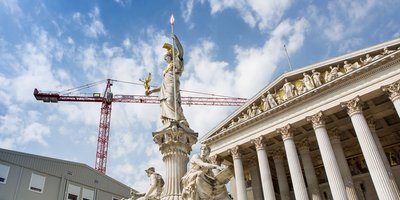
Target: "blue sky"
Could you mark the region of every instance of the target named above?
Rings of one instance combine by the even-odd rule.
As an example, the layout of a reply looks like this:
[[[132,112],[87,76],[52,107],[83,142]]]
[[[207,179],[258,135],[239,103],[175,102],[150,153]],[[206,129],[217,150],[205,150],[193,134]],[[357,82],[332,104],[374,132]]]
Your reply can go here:
[[[52,0],[34,1],[0,0],[0,147],[25,152],[80,162],[94,167],[100,111],[100,104],[92,103],[61,102],[57,104],[47,104],[36,101],[32,93],[34,88],[46,91],[60,91],[109,78],[123,81],[136,82],[150,71],[153,75],[153,85],[159,85],[164,64],[162,44],[171,41],[169,19],[172,13],[175,17],[175,30],[185,49],[185,71],[181,79],[182,89],[193,91],[249,98],[278,76],[289,70],[283,46],[285,44],[295,69],[395,38],[400,37],[400,26],[398,12],[400,2],[395,0],[348,0],[326,1],[304,0],[210,0],[166,1],[112,0],[102,1]],[[108,175],[140,191],[145,191],[149,182],[143,170],[152,165],[163,174],[164,169],[158,148],[152,140],[151,133],[159,127],[159,106],[151,104],[122,104],[114,103],[112,109],[111,128],[107,170]],[[184,106],[184,112],[192,129],[203,135],[231,113],[235,107]],[[114,94],[144,94],[143,87],[129,84],[115,83],[113,87]],[[105,83],[82,92],[92,93],[104,91]],[[194,152],[198,152],[198,145],[194,145]],[[189,92],[181,96],[193,96]]]

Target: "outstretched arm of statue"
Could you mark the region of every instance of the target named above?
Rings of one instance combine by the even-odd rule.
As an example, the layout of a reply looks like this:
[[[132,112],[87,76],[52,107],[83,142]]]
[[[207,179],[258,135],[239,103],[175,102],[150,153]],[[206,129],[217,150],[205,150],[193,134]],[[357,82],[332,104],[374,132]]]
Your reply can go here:
[[[191,163],[194,163],[203,168],[211,169],[215,169],[215,168],[217,169],[221,167],[217,165],[216,165],[206,162],[205,162],[197,155],[196,155],[191,159]]]
[[[176,55],[182,60],[183,60],[183,57],[184,53],[183,48],[178,38],[174,33],[172,36],[172,37],[175,42],[177,47],[177,51],[178,51]]]
[[[160,91],[160,87],[153,89],[145,92],[145,95],[148,96],[152,94],[153,93],[161,92]]]

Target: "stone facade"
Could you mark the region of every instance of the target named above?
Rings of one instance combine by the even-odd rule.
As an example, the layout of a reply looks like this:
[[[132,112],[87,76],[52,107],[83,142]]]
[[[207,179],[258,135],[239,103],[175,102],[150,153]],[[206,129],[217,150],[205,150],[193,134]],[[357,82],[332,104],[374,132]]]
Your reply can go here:
[[[212,155],[217,155],[225,165],[233,165],[235,169],[235,199],[260,199],[260,194],[267,199],[400,199],[399,193],[400,173],[400,38],[387,42],[315,64],[282,75],[251,99],[202,138],[201,142],[210,146]],[[250,172],[256,168],[250,163],[258,163],[259,173]],[[255,180],[261,180],[262,187],[253,185]],[[252,195],[243,195],[246,191]]]

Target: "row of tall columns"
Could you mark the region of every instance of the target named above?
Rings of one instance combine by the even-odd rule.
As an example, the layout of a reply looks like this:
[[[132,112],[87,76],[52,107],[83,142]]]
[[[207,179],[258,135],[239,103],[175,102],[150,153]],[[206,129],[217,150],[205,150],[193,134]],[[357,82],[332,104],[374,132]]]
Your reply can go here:
[[[391,200],[400,199],[400,193],[398,187],[395,182],[389,163],[378,138],[375,132],[375,128],[371,120],[367,121],[363,114],[360,97],[357,97],[349,101],[341,103],[341,106],[346,109],[351,120],[355,131],[363,154],[379,199]],[[358,200],[356,192],[349,167],[347,163],[343,149],[340,142],[340,137],[337,129],[333,129],[330,138],[326,129],[324,117],[322,112],[318,112],[317,114],[307,117],[307,121],[311,122],[314,130],[331,191],[334,199],[343,200]],[[301,168],[299,159],[290,124],[276,130],[282,135],[283,141],[294,191],[295,198],[299,200],[308,199],[317,200],[321,199],[318,182],[312,162],[307,141],[302,141],[299,150],[305,173],[309,191],[307,191]],[[259,137],[251,141],[256,147],[263,195],[265,199],[276,199],[272,181],[272,177],[268,160],[268,156],[263,143],[263,138]],[[243,168],[239,146],[237,146],[229,150],[233,157],[237,194],[237,200],[247,200],[247,196]],[[290,200],[290,195],[289,186],[284,166],[283,152],[278,149],[274,151],[273,158],[277,175],[280,195],[282,200]],[[400,80],[392,84],[382,87],[382,90],[387,92],[396,109],[398,115],[400,116]]]
[[[362,111],[361,99],[357,97],[349,101],[342,103],[342,107],[346,108],[352,122],[355,131],[368,168],[369,172],[374,184],[379,199],[392,200],[398,199],[396,192],[390,179],[387,171],[379,153],[379,151]]]

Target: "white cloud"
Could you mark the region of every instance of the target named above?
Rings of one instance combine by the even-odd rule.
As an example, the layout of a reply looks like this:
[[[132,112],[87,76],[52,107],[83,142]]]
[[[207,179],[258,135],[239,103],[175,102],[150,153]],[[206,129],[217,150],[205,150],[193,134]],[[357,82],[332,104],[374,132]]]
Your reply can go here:
[[[244,21],[251,27],[259,26],[257,27],[262,30],[273,28],[281,19],[285,11],[291,6],[292,2],[291,0],[276,1],[272,0],[208,0],[211,7],[211,13],[215,14],[222,11],[226,9],[236,9],[240,14]]]
[[[84,34],[88,37],[96,39],[100,36],[108,35],[107,34],[107,32],[100,18],[100,11],[98,7],[96,7],[90,12],[89,12],[87,17],[82,15],[81,13],[77,12],[72,15],[72,19],[79,25],[82,27]]]
[[[284,57],[283,45],[286,44],[288,51],[293,53],[300,49],[303,44],[306,30],[308,26],[308,22],[304,19],[300,19],[296,21],[286,20],[280,24],[272,31],[271,36],[264,44],[264,46],[257,48],[251,48],[247,49],[239,47],[236,47],[236,59],[238,62],[235,72],[235,86],[234,88],[240,96],[249,97],[257,92],[269,82],[278,64]],[[254,86],[260,86],[258,88]]]
[[[10,13],[15,15],[18,16],[22,14],[21,8],[19,7],[18,0],[1,0],[0,2],[0,6],[4,6]]]
[[[308,19],[318,27],[314,29],[322,32],[324,37],[336,45],[339,46],[340,52],[346,52],[350,49],[352,49],[360,44],[361,36],[367,28],[371,28],[371,20],[376,19],[376,15],[382,11],[386,5],[380,1],[374,0],[369,0],[365,1],[361,0],[342,0],[338,1],[329,1],[327,5],[326,10],[321,7],[319,11],[313,4],[307,8],[308,15]],[[388,3],[389,6],[392,3]]]
[[[182,10],[181,8],[182,12],[182,16],[185,22],[188,23],[189,23],[192,15],[194,4],[195,3],[194,0],[188,0],[186,1],[182,1],[181,4]],[[191,24],[192,28],[194,25],[195,24]]]
[[[114,0],[114,2],[115,2],[123,7],[127,6],[127,4],[131,3],[131,0]]]
[[[98,7],[95,7],[93,11],[89,13],[89,16],[91,20],[90,24],[86,25],[86,28],[85,33],[89,36],[95,38],[96,38],[100,35],[106,35],[106,31],[102,22],[100,19],[100,11]]]
[[[50,134],[49,128],[48,127],[38,123],[33,123],[31,124],[30,124],[22,130],[22,133],[19,139],[19,141],[21,144],[25,144],[31,142],[36,142],[42,145],[47,146],[48,146],[48,144],[45,139],[46,136],[47,138]]]
[[[287,45],[289,53],[295,53],[302,47],[308,26],[308,22],[304,19],[286,20],[273,30],[269,39],[265,41],[264,45],[260,47],[244,48],[239,46],[235,46],[236,60],[237,65],[229,67],[228,63],[220,61],[214,60],[213,56],[215,52],[215,44],[209,40],[204,40],[197,45],[192,47],[193,50],[188,53],[186,66],[183,78],[181,89],[185,89],[195,91],[206,91],[209,93],[220,94],[237,97],[251,97],[270,81],[275,70],[279,63],[285,56],[283,48],[283,43]],[[231,112],[234,108],[230,107],[184,106],[184,113],[188,120],[191,127],[202,135],[209,131],[215,123],[220,121]],[[190,96],[190,93],[183,93],[182,96]]]

